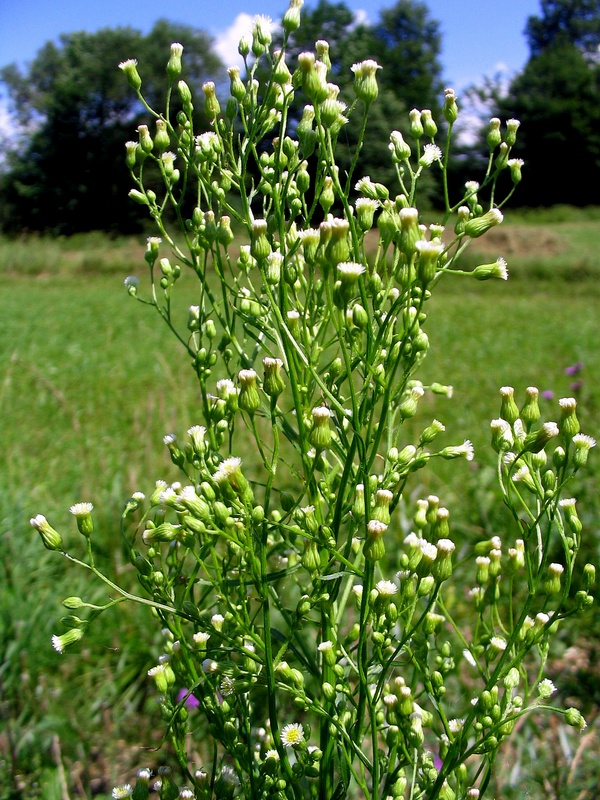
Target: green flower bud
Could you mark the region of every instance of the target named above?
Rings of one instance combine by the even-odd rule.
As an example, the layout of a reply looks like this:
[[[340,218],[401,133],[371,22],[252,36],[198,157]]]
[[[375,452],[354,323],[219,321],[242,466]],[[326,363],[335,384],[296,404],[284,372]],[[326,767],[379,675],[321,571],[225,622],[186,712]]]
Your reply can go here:
[[[513,118],[508,120],[506,124],[507,130],[505,138],[505,141],[508,146],[511,147],[515,144],[517,136],[517,131],[520,125],[521,124],[519,120]]]
[[[406,207],[399,210],[400,232],[400,236],[398,245],[403,254],[409,259],[417,252],[417,244],[421,239],[421,232],[419,226],[419,213],[416,208]]]
[[[447,88],[444,92],[445,97],[444,99],[443,114],[447,122],[452,125],[456,121],[458,114],[458,107],[456,101],[456,95],[453,89]]]
[[[227,69],[230,80],[230,93],[235,100],[239,103],[241,103],[246,95],[246,88],[240,77],[240,68],[236,66],[233,66]]]
[[[489,125],[489,130],[486,139],[490,151],[494,150],[501,143],[502,139],[500,131],[501,121],[497,118],[491,118]]]
[[[256,384],[256,380],[257,376],[255,371],[250,368],[245,370],[240,370],[238,374],[238,379],[240,383],[240,390],[238,398],[238,404],[239,408],[252,415],[260,406],[260,398]]]
[[[302,89],[311,102],[315,104],[319,104],[326,100],[329,92],[327,86],[326,71],[327,73],[326,65],[322,62],[317,61],[314,53],[304,52],[299,54],[298,59],[299,67],[302,80]]]
[[[323,188],[319,197],[319,203],[323,209],[325,214],[328,214],[335,201],[335,194],[333,186],[333,179],[329,176],[325,176],[323,183]]]
[[[548,574],[546,580],[544,581],[543,588],[544,592],[549,595],[558,595],[561,591],[561,576],[564,571],[563,565],[558,563],[551,563],[548,568]]]
[[[452,564],[452,554],[455,549],[455,544],[449,539],[443,538],[438,540],[436,544],[437,552],[435,560],[432,567],[432,575],[436,581],[441,582],[446,580],[451,577],[453,569]]]
[[[122,62],[118,65],[125,75],[130,86],[137,92],[140,90],[142,82],[137,69],[137,59],[129,59]]]
[[[368,105],[376,99],[378,95],[378,89],[376,77],[377,70],[382,68],[375,60],[368,59],[354,64],[351,68],[354,75],[354,89],[358,98]]]
[[[552,422],[548,422],[543,424],[541,428],[535,431],[530,432],[525,438],[523,449],[534,454],[540,452],[551,439],[559,434],[559,429],[556,423]]]
[[[369,521],[367,528],[367,536],[363,550],[365,558],[371,561],[377,561],[382,559],[385,554],[385,546],[383,541],[383,537],[388,525],[375,519]]]
[[[484,234],[493,227],[502,223],[503,219],[503,214],[498,208],[494,208],[481,216],[470,219],[464,223],[464,233],[472,238],[478,238]]]
[[[392,160],[396,163],[401,163],[409,160],[411,155],[411,148],[405,141],[401,132],[394,130],[390,135],[390,143],[388,146],[392,154]]]
[[[220,112],[220,105],[216,96],[215,85],[211,80],[203,84],[202,89],[205,95],[205,99],[204,110],[210,120],[215,121]]]
[[[379,206],[379,201],[365,197],[357,198],[355,205],[357,221],[360,229],[364,232],[369,231],[373,226],[375,212]]]
[[[69,630],[65,633],[61,635],[52,635],[52,647],[60,654],[63,654],[64,650],[69,646],[76,643],[78,641],[83,637],[85,630],[85,625],[82,627],[75,627]]]
[[[519,416],[519,410],[514,400],[514,387],[506,386],[500,388],[501,402],[500,418],[513,425]]]
[[[558,423],[558,427],[563,437],[569,440],[579,433],[580,427],[576,414],[576,409],[577,403],[576,398],[560,398],[559,405],[561,409],[561,417]]]
[[[514,184],[518,184],[522,179],[522,168],[525,162],[521,159],[516,158],[514,159],[509,159],[507,162],[511,174],[511,178]]]
[[[503,258],[499,258],[491,264],[479,265],[470,273],[478,280],[482,281],[490,279],[497,279],[508,280],[508,271],[506,262]]]
[[[421,113],[421,121],[423,126],[424,134],[433,140],[437,134],[438,129],[436,124],[432,117],[432,112],[428,109],[424,109]]]
[[[330,419],[332,415],[330,410],[325,406],[317,406],[312,412],[313,426],[309,435],[309,443],[319,452],[329,447],[331,440],[331,430],[329,424]]]
[[[259,262],[261,262],[268,257],[271,252],[271,246],[267,237],[268,225],[266,219],[255,219],[252,223],[251,227],[252,239],[250,250],[250,254]]]
[[[139,125],[137,129],[139,137],[139,145],[142,151],[147,154],[151,152],[154,146],[153,141],[149,133],[148,125]]]
[[[39,514],[30,520],[30,525],[39,532],[45,547],[50,550],[60,550],[62,545],[62,539],[60,535],[48,522],[44,515]]]
[[[139,146],[137,142],[132,141],[128,141],[125,145],[126,149],[126,164],[129,169],[133,170],[137,162],[138,158],[138,150]]]
[[[573,454],[573,464],[576,469],[584,466],[587,462],[590,449],[596,445],[596,440],[590,436],[578,433],[572,437],[572,442],[575,447]]]
[[[426,284],[432,281],[436,274],[440,257],[445,248],[443,244],[434,241],[418,240],[415,245],[416,249],[419,254],[417,264],[417,274],[421,283]]]
[[[343,262],[337,264],[337,276],[339,280],[339,291],[344,304],[347,304],[355,293],[357,284],[360,278],[365,272],[365,266],[354,262]]]
[[[171,43],[170,56],[166,69],[166,72],[170,82],[172,83],[180,74],[182,70],[182,60],[183,46],[179,43]]]
[[[285,384],[280,373],[283,366],[282,359],[266,357],[263,360],[264,373],[263,388],[266,394],[273,398],[277,397],[285,390]]]
[[[283,17],[281,23],[283,28],[286,33],[291,33],[299,28],[301,20],[300,10],[303,4],[304,0],[290,0],[290,4]]]
[[[581,732],[588,726],[584,718],[577,708],[569,708],[565,713],[565,719],[568,725],[578,729]]]
[[[70,507],[70,513],[76,517],[78,529],[84,536],[89,537],[93,531],[93,523],[91,513],[93,506],[91,503],[78,503]]]

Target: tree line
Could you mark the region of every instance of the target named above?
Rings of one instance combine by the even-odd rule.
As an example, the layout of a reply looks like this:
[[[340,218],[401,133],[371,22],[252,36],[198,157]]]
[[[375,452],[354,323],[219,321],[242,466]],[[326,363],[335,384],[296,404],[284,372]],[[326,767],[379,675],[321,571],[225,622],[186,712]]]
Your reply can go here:
[[[15,134],[9,141],[0,176],[0,228],[5,232],[42,231],[60,235],[96,229],[125,234],[141,229],[140,210],[128,199],[129,177],[124,158],[124,141],[135,138],[137,125],[150,122],[147,111],[137,101],[116,65],[125,58],[138,58],[149,104],[161,109],[167,89],[166,63],[172,41],[184,43],[184,79],[201,96],[201,84],[211,78],[227,92],[228,79],[210,36],[201,30],[160,19],[147,35],[131,28],[107,28],[94,33],[79,32],[61,35],[58,43],[48,42],[24,70],[13,64],[0,69],[0,81],[9,100]],[[569,203],[576,205],[599,204],[600,173],[600,0],[541,0],[541,14],[529,18],[525,31],[530,56],[522,72],[513,78],[506,93],[491,82],[479,92],[491,116],[520,119],[522,125],[512,154],[525,160],[524,177],[514,201],[533,206]],[[317,39],[329,41],[334,81],[340,85],[342,99],[352,99],[352,63],[374,56],[384,67],[378,75],[380,98],[371,108],[369,134],[361,153],[360,171],[384,182],[392,177],[388,146],[390,130],[401,128],[412,108],[439,110],[444,84],[441,64],[442,40],[439,24],[422,1],[402,0],[383,10],[374,24],[358,24],[344,1],[323,0],[303,10],[303,25],[288,46],[290,66],[302,50],[313,50]],[[460,181],[480,149],[465,147],[455,172]],[[349,160],[359,132],[350,123],[344,131]],[[197,129],[210,128],[198,108]]]

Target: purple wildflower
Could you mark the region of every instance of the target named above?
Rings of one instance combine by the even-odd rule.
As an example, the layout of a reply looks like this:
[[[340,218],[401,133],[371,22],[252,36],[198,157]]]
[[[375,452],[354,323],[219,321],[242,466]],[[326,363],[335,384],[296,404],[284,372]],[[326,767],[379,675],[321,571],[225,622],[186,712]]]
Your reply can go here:
[[[554,394],[553,390],[545,390],[541,392],[541,396],[542,398],[547,400],[551,400],[554,398]]]
[[[574,376],[578,374],[582,370],[584,366],[581,361],[577,361],[575,364],[565,367],[564,371],[566,375],[570,376]]]
[[[193,708],[197,708],[199,705],[199,701],[187,688],[182,688],[177,695],[177,702],[185,701],[185,705],[187,709]]]
[[[583,387],[583,383],[582,379],[577,381],[573,382],[570,384],[570,388],[571,392],[575,393],[579,392],[582,388]]]

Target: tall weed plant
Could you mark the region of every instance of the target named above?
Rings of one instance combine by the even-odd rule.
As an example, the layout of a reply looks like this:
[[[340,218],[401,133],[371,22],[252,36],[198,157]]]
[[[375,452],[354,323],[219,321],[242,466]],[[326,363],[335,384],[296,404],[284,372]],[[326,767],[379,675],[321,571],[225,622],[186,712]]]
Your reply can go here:
[[[453,460],[459,470],[473,457],[472,443],[444,444],[444,424],[428,414],[452,395],[451,386],[419,381],[419,369],[428,352],[428,301],[440,280],[507,279],[504,259],[463,270],[460,259],[468,244],[504,220],[496,182],[505,171],[518,185],[522,163],[510,157],[519,122],[489,122],[487,171],[458,198],[449,197],[447,170],[458,106],[449,88],[437,123],[428,110],[411,110],[405,134],[393,130],[388,143],[398,185],[390,188],[356,172],[381,66],[371,59],[353,65],[355,99],[349,107],[339,100],[326,41],[288,65],[285,42],[299,26],[301,0],[293,0],[283,19],[283,48],[273,50],[270,19],[255,17],[251,36],[239,43],[247,71],[230,68],[230,95],[223,109],[212,82],[204,83],[201,100],[213,128],[198,135],[192,124],[195,99],[181,76],[183,45],[174,42],[167,65],[170,87],[164,110],[148,108],[135,59],[119,65],[156,124],[125,145],[134,201],[146,206],[159,234],[147,242],[148,287],[128,277],[128,294],[157,312],[178,340],[199,381],[198,425],[164,440],[182,480],[140,487],[125,504],[120,529],[141,589],[134,595],[96,567],[92,505],[82,501],[71,508],[82,539],[72,550],[42,514],[30,520],[46,545],[105,584],[108,599],[101,605],[67,597],[66,631],[52,638],[57,652],[77,644],[97,617],[126,601],[148,606],[148,622],[162,630],[163,652],[149,673],[181,775],[163,767],[156,776],[143,764],[135,783],[115,787],[113,797],[207,798],[290,799],[482,798],[486,793],[500,746],[530,710],[555,712],[580,731],[587,725],[579,710],[553,707],[554,686],[544,674],[552,638],[564,621],[592,603],[593,565],[575,566],[583,529],[568,485],[596,442],[580,432],[574,398],[559,400],[556,421],[541,421],[537,388],[528,387],[517,402],[511,386],[500,389],[499,417],[491,422],[491,445],[497,454],[497,483],[507,512],[504,530],[473,547],[453,538],[451,512],[437,496],[414,498],[419,472],[438,459]],[[360,115],[362,132],[347,174],[336,166],[336,144],[351,113]],[[440,186],[440,222],[425,226],[419,211],[420,179],[433,170]],[[186,322],[171,305],[184,269],[198,276]],[[376,256],[367,260],[364,239],[373,230],[378,237]],[[421,433],[408,441],[404,422],[421,420]],[[306,103],[296,117],[293,100]],[[244,238],[238,247],[232,227]]]

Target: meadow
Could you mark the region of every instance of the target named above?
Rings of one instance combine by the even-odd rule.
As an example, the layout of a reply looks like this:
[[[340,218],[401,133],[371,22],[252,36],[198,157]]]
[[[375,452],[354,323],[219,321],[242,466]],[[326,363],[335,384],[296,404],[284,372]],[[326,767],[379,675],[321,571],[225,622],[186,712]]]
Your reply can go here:
[[[0,460],[0,720],[0,798],[37,798],[65,800],[79,796],[109,797],[111,786],[128,778],[139,765],[159,766],[167,756],[162,752],[140,752],[141,741],[159,746],[151,725],[158,712],[148,692],[146,673],[159,651],[146,633],[143,610],[122,607],[112,612],[112,626],[98,625],[73,652],[60,656],[49,642],[62,612],[60,601],[67,593],[91,600],[102,592],[43,551],[27,520],[41,512],[78,541],[68,506],[82,500],[94,502],[97,537],[107,564],[126,579],[130,569],[122,553],[117,524],[122,504],[133,491],[149,491],[157,474],[174,481],[176,473],[161,439],[165,433],[182,433],[201,420],[193,371],[185,368],[173,338],[152,312],[130,298],[123,287],[125,275],[144,277],[144,240],[113,240],[95,233],[70,240],[26,239],[0,242],[2,314],[0,321],[0,412],[3,456]],[[486,451],[490,420],[498,415],[500,386],[513,385],[520,396],[530,384],[555,397],[576,396],[582,429],[598,437],[600,353],[597,344],[600,289],[599,209],[562,209],[507,215],[507,222],[485,239],[485,250],[468,252],[473,265],[505,256],[511,280],[482,285],[459,276],[444,280],[432,302],[434,312],[427,330],[432,347],[421,379],[454,384],[453,398],[438,397],[420,407],[415,430],[434,415],[445,424],[449,442],[472,438],[477,459],[460,470],[436,468],[425,491],[437,494],[451,510],[456,530],[472,538],[501,532],[501,508],[493,486],[493,454]],[[592,798],[595,754],[598,750],[596,718],[600,700],[592,665],[600,634],[584,637],[585,620],[562,646],[555,678],[564,698],[575,695],[588,702],[589,731],[583,737],[531,723],[518,751],[506,752],[509,781],[498,798],[530,797]],[[585,484],[577,489],[586,530],[598,530],[600,504],[594,493],[596,452]],[[119,637],[124,628],[137,632],[135,649],[120,650]],[[589,542],[585,558],[597,564],[599,538]],[[178,309],[183,325],[193,296],[187,295]]]

